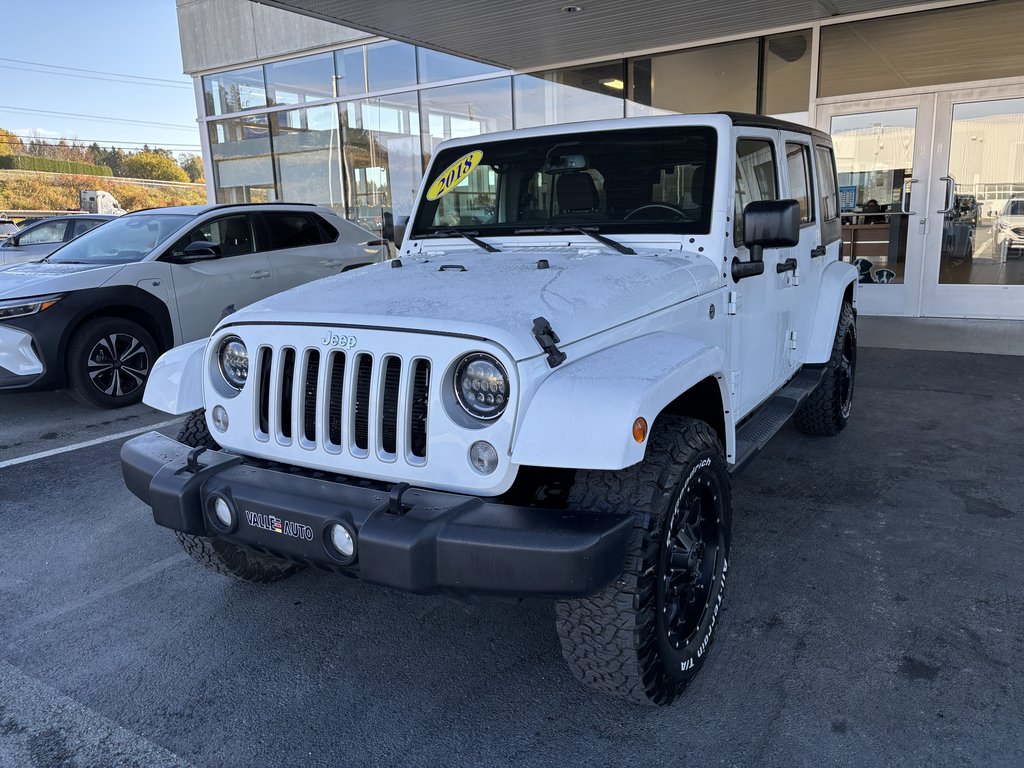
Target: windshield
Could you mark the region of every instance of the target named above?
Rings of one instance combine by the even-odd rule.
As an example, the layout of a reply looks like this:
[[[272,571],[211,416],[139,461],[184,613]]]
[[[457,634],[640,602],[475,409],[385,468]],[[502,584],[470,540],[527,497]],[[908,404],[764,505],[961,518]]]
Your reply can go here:
[[[160,244],[194,217],[187,214],[153,213],[130,214],[107,222],[71,241],[48,257],[48,262],[67,263],[121,264],[137,262],[145,258]]]
[[[1024,215],[1024,200],[1015,199],[1008,201],[1006,209],[1005,215],[1016,216]]]
[[[667,127],[563,134],[465,145],[440,152],[431,167],[427,191],[419,208],[412,237],[458,228],[484,235],[514,234],[517,230],[577,226],[609,233],[649,233],[704,234],[710,230],[717,133],[710,127]]]

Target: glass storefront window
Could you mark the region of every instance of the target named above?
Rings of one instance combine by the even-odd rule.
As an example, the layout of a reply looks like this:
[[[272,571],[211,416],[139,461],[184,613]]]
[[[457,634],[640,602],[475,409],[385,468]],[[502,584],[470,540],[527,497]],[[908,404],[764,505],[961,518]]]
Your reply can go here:
[[[267,100],[263,69],[260,65],[216,74],[203,77],[204,96],[206,105],[206,115],[216,116],[249,109],[261,108],[267,106]]]
[[[632,61],[633,81],[632,100],[640,104],[681,113],[726,111],[756,112],[757,105],[758,39],[750,39],[640,58]]]
[[[625,74],[623,61],[561,69],[516,76],[514,80],[515,118],[516,127],[532,127],[559,123],[624,117],[624,100]]]
[[[1024,4],[1016,0],[996,1],[821,27],[819,96],[824,97],[1018,76],[1024,71],[1024,48],[1021,44],[1021,31],[1024,27]]]
[[[393,212],[398,215],[408,215],[411,211],[422,173],[421,161],[419,112],[417,95],[413,92],[342,103],[340,110],[345,175],[348,195],[344,216],[373,231],[380,231],[383,212]]]
[[[367,92],[365,57],[365,46],[357,46],[335,51],[336,83],[336,91],[338,96],[351,96]]]
[[[343,212],[344,206],[344,194],[341,178],[342,163],[337,110],[334,105],[320,106],[274,113],[271,117],[274,165],[276,170],[279,198],[284,201],[318,203]]]
[[[416,54],[415,47],[401,42],[387,41],[366,46],[366,66],[368,91],[386,90],[414,85],[417,79],[416,68]]]
[[[420,92],[420,101],[422,120],[424,164],[439,143],[447,139],[478,135],[512,128],[511,77],[424,90]]]
[[[810,29],[765,37],[762,88],[762,110],[765,114],[804,123],[808,123],[811,64],[811,34]]]
[[[276,199],[269,124],[265,114],[217,121],[209,123],[209,135],[213,165],[216,201],[221,203],[267,202]]]
[[[498,73],[502,71],[500,68],[480,62],[425,48],[418,48],[417,52],[419,68],[419,82],[425,83]]]
[[[270,106],[295,105],[334,97],[334,67],[333,56],[329,53],[325,53],[268,64],[264,67],[267,90],[267,101]]]

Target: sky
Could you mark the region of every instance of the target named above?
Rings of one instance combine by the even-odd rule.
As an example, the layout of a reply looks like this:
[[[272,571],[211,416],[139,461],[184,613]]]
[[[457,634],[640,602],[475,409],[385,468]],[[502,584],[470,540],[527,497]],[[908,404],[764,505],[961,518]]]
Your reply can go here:
[[[0,0],[3,22],[3,43],[0,48],[0,126],[24,137],[37,132],[45,137],[65,137],[133,150],[145,143],[165,147],[175,152],[200,153],[194,90],[191,78],[183,75],[174,0],[103,0],[94,3],[81,0]]]

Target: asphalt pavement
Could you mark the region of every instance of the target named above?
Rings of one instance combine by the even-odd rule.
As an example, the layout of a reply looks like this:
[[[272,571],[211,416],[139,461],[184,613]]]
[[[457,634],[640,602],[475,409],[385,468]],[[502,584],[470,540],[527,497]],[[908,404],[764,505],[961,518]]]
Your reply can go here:
[[[1024,640],[1024,448],[1024,365],[1021,358],[863,348],[852,423],[838,439],[810,438],[786,427],[735,483],[734,541],[724,613],[708,663],[686,695],[667,709],[644,708],[594,695],[575,682],[561,661],[550,602],[479,601],[413,596],[310,570],[271,586],[233,582],[195,565],[121,483],[117,439],[13,465],[1,462],[165,421],[163,414],[73,410],[54,395],[1,398],[0,402],[0,575],[0,766],[198,766],[529,765],[635,766],[1024,765]]]

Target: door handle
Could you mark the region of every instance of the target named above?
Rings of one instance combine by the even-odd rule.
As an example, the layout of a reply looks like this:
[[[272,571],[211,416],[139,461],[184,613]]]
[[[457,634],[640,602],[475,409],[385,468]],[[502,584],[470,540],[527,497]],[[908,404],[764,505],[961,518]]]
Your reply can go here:
[[[918,179],[914,178],[905,180],[905,188],[901,200],[901,205],[899,213],[912,216],[917,214],[916,212],[908,210],[907,203],[912,185],[918,183]]]
[[[951,212],[954,204],[955,196],[955,179],[950,176],[942,176],[939,180],[946,182],[946,207],[936,212],[942,214],[946,214]]]
[[[249,275],[250,279],[255,279],[255,280],[267,278],[271,277],[271,272],[263,270],[253,272],[253,273]]]
[[[322,267],[329,268],[333,268],[341,266],[344,266],[345,262],[342,260],[322,260],[320,263]]]
[[[776,265],[777,274],[781,274],[790,271],[795,272],[798,266],[798,262],[796,258],[791,257]]]
[[[810,255],[813,259],[815,257],[820,257],[826,255],[826,246],[820,245],[811,250]]]

